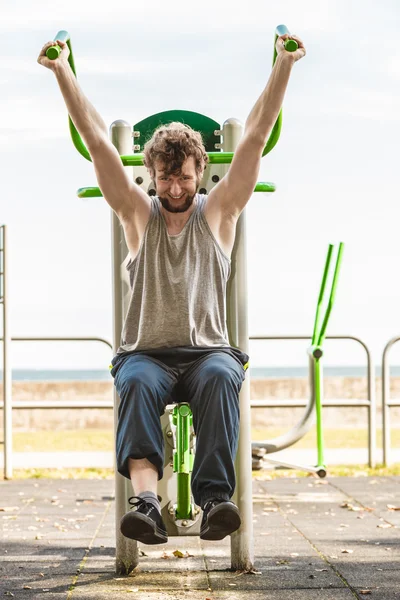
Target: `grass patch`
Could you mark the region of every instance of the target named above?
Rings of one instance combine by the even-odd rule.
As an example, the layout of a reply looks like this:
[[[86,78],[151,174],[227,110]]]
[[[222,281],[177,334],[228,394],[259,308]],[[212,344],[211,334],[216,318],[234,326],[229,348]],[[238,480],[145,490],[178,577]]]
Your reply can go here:
[[[386,467],[382,465],[378,465],[374,468],[370,468],[365,465],[343,465],[327,466],[327,475],[325,479],[329,481],[329,477],[377,477],[400,476],[400,463]],[[271,480],[281,478],[292,478],[309,477],[315,479],[320,479],[316,474],[308,473],[299,470],[281,469],[276,470],[270,469],[266,469],[252,472],[253,478],[260,480]]]
[[[31,469],[14,469],[13,478],[17,480],[23,479],[114,479],[114,469],[86,468],[40,469],[29,468]],[[387,467],[379,465],[372,469],[364,465],[349,465],[328,467],[327,481],[330,477],[377,477],[400,476],[400,464],[397,464]],[[278,470],[266,469],[252,472],[253,479],[262,480],[272,480],[282,478],[303,478],[307,477],[315,479],[319,479],[317,475],[311,474],[303,471],[280,469]]]
[[[90,468],[66,468],[54,469],[32,468],[27,469],[13,469],[13,479],[77,479],[114,479],[114,469]]]

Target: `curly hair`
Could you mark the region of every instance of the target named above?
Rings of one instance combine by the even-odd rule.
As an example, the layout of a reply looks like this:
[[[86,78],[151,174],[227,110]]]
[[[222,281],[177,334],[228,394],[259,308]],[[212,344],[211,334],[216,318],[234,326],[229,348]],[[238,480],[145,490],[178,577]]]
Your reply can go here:
[[[151,177],[155,179],[155,163],[160,161],[164,166],[166,176],[179,173],[185,160],[191,156],[194,158],[197,177],[200,179],[208,159],[203,142],[201,134],[193,129],[189,126],[179,122],[174,122],[158,127],[154,132],[152,138],[144,145],[144,163],[150,172]]]

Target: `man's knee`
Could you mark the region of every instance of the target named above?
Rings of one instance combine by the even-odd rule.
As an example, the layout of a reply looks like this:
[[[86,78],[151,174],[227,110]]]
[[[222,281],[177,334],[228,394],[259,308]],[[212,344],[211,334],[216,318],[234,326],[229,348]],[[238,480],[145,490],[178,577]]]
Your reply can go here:
[[[121,399],[124,397],[129,396],[133,393],[139,394],[143,392],[147,393],[151,392],[154,382],[154,376],[152,377],[151,373],[138,369],[132,369],[128,371],[119,373],[115,381],[116,388]]]
[[[205,385],[214,385],[225,386],[227,385],[234,388],[235,390],[239,391],[244,377],[244,372],[242,367],[229,357],[226,357],[226,359],[210,360],[204,366],[201,373],[201,378]]]

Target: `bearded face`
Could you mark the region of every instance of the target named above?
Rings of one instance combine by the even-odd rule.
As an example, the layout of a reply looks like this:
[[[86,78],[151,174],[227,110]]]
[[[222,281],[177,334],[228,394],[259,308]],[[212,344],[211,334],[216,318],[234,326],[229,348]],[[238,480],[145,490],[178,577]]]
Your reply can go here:
[[[164,164],[156,163],[155,167],[155,184],[157,195],[164,209],[172,213],[184,213],[190,208],[194,201],[195,195],[200,183],[196,170],[195,161],[194,157],[190,157],[185,160],[179,173],[171,174],[166,174]]]

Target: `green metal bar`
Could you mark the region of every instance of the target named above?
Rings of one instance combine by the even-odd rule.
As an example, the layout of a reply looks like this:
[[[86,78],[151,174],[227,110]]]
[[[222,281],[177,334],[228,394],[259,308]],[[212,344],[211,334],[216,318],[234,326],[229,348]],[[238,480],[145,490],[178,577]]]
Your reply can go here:
[[[270,136],[264,149],[262,156],[264,156],[270,152],[274,148],[278,141],[280,136],[282,125],[282,108],[279,113],[278,117],[272,130]],[[272,66],[274,66],[277,57],[276,42],[279,36],[286,34],[290,34],[288,28],[284,25],[278,25],[275,31]],[[285,41],[285,49],[290,52],[297,50],[298,46],[297,42],[289,39]]]
[[[314,367],[315,389],[316,400],[315,404],[316,410],[316,425],[317,439],[318,461],[317,467],[325,468],[324,455],[323,423],[322,422],[322,385],[321,366],[320,359],[314,358]]]
[[[320,290],[318,301],[313,333],[311,342],[312,346],[317,345],[317,340],[319,336],[319,330],[321,307],[324,295],[326,284],[332,253],[334,246],[330,243],[328,250],[324,271],[323,277]]]
[[[272,130],[269,138],[263,151],[262,156],[268,154],[275,146],[279,140],[282,123],[282,112],[281,110]],[[73,143],[75,147],[82,156],[91,162],[90,154],[69,116],[69,127]],[[227,152],[210,152],[208,155],[211,164],[231,164],[234,153]],[[67,43],[70,51],[68,61],[75,76],[77,77],[75,65],[69,33],[64,30],[60,30],[55,37],[54,42],[58,39]],[[121,157],[124,166],[139,166],[143,165],[143,154],[137,154],[135,155],[125,155]],[[46,53],[49,59],[53,60],[57,59],[61,51],[60,47],[57,45],[48,49]],[[284,45],[289,52],[295,49],[287,42],[293,42],[293,40],[287,40]],[[281,30],[288,34],[287,28],[282,25],[277,27],[276,31]],[[275,63],[276,55],[275,43],[274,44],[274,53],[273,64]],[[261,190],[265,192],[270,190]],[[277,37],[275,33],[275,41]]]
[[[321,307],[325,292],[328,274],[334,246],[330,244],[328,250],[324,271],[318,302],[310,352],[312,358],[313,378],[315,398],[316,421],[317,443],[318,461],[317,468],[326,472],[324,457],[324,444],[323,433],[322,410],[322,398],[323,394],[322,387],[322,365],[320,361],[323,354],[322,347],[329,318],[335,297],[344,244],[340,242],[338,251],[335,269],[333,277],[330,296],[323,320],[322,326],[320,328],[321,312]]]
[[[102,193],[99,187],[86,187],[82,188],[79,188],[76,195],[80,198],[88,198],[103,197]],[[258,182],[253,192],[275,192],[276,188],[275,184],[267,182]]]
[[[192,414],[189,405],[184,402],[174,408],[174,422],[176,422],[176,442],[177,446],[174,461],[174,471],[177,472],[177,498],[176,519],[188,519],[191,515],[191,506],[190,477],[192,465],[190,447],[190,421]]]
[[[341,241],[339,247],[335,269],[333,279],[330,297],[324,319],[321,329],[318,340],[318,345],[322,345],[325,338],[327,325],[332,308],[336,293],[338,279],[342,258],[344,245]]]
[[[68,115],[70,134],[75,147],[82,156],[91,162],[91,157],[74,124],[70,117]],[[70,53],[68,59],[69,64],[76,78],[77,77],[69,32],[61,29],[56,35],[53,41],[61,40],[67,43]],[[46,52],[46,56],[51,60],[56,60],[61,52],[61,47],[57,45],[49,48]]]

